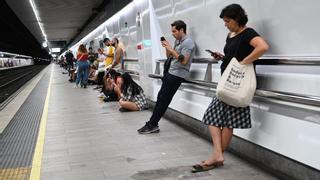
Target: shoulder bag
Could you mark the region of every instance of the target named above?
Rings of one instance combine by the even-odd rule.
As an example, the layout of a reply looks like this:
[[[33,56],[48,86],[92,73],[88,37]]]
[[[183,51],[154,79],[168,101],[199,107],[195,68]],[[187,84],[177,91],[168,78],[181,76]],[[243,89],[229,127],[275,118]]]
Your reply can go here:
[[[237,107],[244,107],[249,106],[253,98],[256,88],[256,77],[254,69],[253,64],[243,65],[240,64],[235,57],[232,58],[232,59],[223,73],[219,81],[218,82],[216,94],[218,99],[224,102],[229,105]],[[238,47],[239,49],[240,41]],[[236,52],[239,50],[237,48]],[[235,52],[234,57],[236,55]]]

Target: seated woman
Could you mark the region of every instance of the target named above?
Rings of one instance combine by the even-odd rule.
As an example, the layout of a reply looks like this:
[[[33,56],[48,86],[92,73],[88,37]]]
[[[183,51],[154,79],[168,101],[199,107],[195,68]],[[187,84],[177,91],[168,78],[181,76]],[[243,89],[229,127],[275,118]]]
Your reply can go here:
[[[131,77],[129,73],[125,73],[121,76],[122,77],[117,79],[116,83],[114,83],[114,90],[118,95],[120,97],[119,104],[121,108],[118,110],[123,111],[140,111],[146,109],[148,107],[145,95],[144,96],[143,90]]]
[[[96,84],[97,83],[97,79],[96,72],[97,74],[97,69],[94,65],[90,65],[89,70],[89,72],[88,83],[92,84]]]
[[[118,101],[118,95],[114,90],[114,82],[116,82],[117,78],[120,78],[121,74],[117,72],[113,69],[110,69],[110,70],[106,72],[106,74],[103,78],[102,85],[101,94],[99,97],[105,98],[102,100],[106,102],[114,101]]]

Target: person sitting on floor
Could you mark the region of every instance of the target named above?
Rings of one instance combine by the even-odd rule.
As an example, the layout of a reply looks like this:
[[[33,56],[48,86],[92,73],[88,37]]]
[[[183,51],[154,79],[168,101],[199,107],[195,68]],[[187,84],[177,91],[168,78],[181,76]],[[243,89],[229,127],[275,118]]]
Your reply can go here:
[[[114,83],[114,90],[118,95],[120,98],[119,103],[120,107],[119,111],[140,111],[146,109],[147,109],[148,105],[144,93],[143,89],[132,79],[129,73],[125,73],[121,76],[122,77],[117,79],[116,83]]]
[[[121,74],[116,71],[117,70],[111,69],[107,71],[105,76],[103,77],[101,93],[98,97],[103,99],[104,102],[118,101],[119,98],[117,93],[114,90],[114,85],[113,85],[121,75]]]
[[[93,84],[97,84],[97,78],[96,73],[97,75],[97,69],[94,65],[90,65],[89,72],[88,83]]]

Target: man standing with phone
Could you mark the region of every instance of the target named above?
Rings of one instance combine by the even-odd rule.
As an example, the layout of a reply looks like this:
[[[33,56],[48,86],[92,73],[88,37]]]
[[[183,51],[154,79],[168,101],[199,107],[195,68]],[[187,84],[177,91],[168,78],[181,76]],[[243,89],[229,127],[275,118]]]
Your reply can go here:
[[[158,132],[160,131],[158,123],[168,107],[174,95],[180,86],[184,79],[188,77],[190,73],[190,68],[195,51],[195,45],[193,41],[186,33],[186,24],[181,20],[176,20],[171,25],[171,31],[174,38],[176,39],[174,43],[174,47],[171,46],[170,43],[163,38],[161,38],[161,42],[162,46],[166,49],[166,56],[172,58],[171,64],[167,74],[166,72],[162,80],[162,85],[158,93],[157,100],[153,113],[149,121],[141,128],[137,130],[140,134],[146,134]]]

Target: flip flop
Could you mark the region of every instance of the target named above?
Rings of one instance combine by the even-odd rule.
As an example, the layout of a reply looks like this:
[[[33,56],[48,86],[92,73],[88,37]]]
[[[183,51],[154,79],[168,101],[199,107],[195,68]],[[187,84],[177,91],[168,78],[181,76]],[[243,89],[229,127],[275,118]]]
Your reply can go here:
[[[202,166],[200,165],[206,162],[205,161],[204,159],[202,162],[201,160],[201,164],[197,164],[193,165],[192,167],[195,169],[200,166]],[[220,162],[216,162],[213,164],[218,163]],[[222,164],[223,167],[223,162],[221,162]]]
[[[194,173],[200,172],[207,171],[217,168],[221,166],[223,166],[223,162],[216,162],[210,165],[194,165],[192,170],[190,171],[193,173]]]
[[[198,166],[201,166],[201,164],[205,163],[205,160],[203,160],[203,162],[202,160],[200,164],[196,164],[192,166],[195,170]]]

